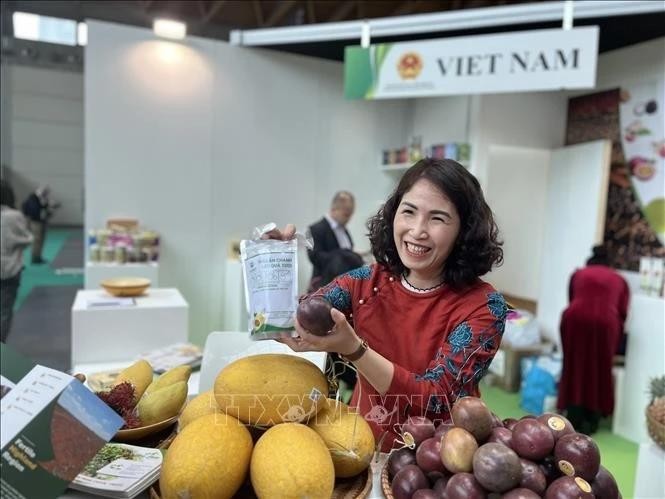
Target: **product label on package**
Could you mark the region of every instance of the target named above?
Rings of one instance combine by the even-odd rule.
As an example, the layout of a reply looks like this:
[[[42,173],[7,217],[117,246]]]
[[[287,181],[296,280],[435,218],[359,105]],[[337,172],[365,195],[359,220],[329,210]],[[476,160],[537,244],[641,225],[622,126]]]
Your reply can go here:
[[[258,335],[268,338],[276,336],[282,332],[293,331],[295,313],[297,305],[297,241],[283,241],[265,240],[263,241],[241,241],[241,248],[247,305],[249,313],[249,331],[252,336]]]

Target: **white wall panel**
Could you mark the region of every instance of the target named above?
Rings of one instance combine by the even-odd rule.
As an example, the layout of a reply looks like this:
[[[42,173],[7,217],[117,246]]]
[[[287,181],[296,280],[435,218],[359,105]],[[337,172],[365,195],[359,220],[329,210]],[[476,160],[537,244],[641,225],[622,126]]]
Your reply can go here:
[[[550,153],[548,149],[534,149],[503,146],[491,146],[489,150],[489,166],[487,174],[486,200],[492,209],[501,232],[500,237],[504,242],[504,263],[487,275],[487,279],[499,290],[521,298],[537,301],[540,290],[540,278],[542,243],[546,226],[546,207]]]
[[[37,94],[14,93],[12,105],[13,105],[12,114],[14,119],[38,120],[43,122],[82,125],[83,117],[83,108],[82,95],[77,99],[47,96],[41,96]]]
[[[472,170],[484,188],[487,182],[488,156],[490,146],[497,145],[550,149],[561,147],[564,143],[567,98],[562,92],[542,92],[534,93],[490,95],[478,97],[479,107],[472,139]]]
[[[44,175],[66,175],[70,176],[74,175],[82,179],[81,164],[82,150],[66,148],[39,148],[27,146],[14,146],[13,151],[14,164],[16,168],[29,177],[37,180]],[[79,186],[82,188],[82,181]]]
[[[453,142],[468,142],[469,109],[471,96],[448,96],[446,97],[413,99],[414,117],[413,134],[422,136],[422,147],[428,147],[433,144],[437,144]]]
[[[537,317],[544,337],[556,344],[560,341],[559,328],[561,314],[568,303],[568,285],[570,277],[577,268],[583,267],[594,245],[602,243],[604,229],[611,147],[610,141],[602,140],[569,146],[553,151],[549,172],[545,225],[547,229],[542,242],[542,259]]]
[[[137,217],[141,225],[161,232],[160,287],[177,287],[190,305],[190,332],[200,339],[207,328],[208,286],[211,279],[209,272],[211,264],[210,241],[213,185],[211,175],[212,125],[212,96],[214,85],[213,41],[195,39],[183,44],[155,40],[151,31],[90,21],[85,73],[86,199],[85,225],[87,229],[103,226],[108,218],[119,216]]]
[[[271,221],[281,225],[293,221],[301,230],[325,214],[334,191],[347,188],[357,194],[358,204],[350,229],[358,247],[367,250],[364,223],[394,186],[395,178],[380,171],[378,161],[387,136],[392,142],[407,138],[401,118],[406,103],[349,102],[343,99],[342,64],[262,50],[233,47],[225,43],[189,38],[181,45],[156,40],[150,30],[91,22],[86,57],[86,227],[98,226],[111,215],[137,216],[144,224],[161,232],[164,249],[160,269],[160,284],[178,287],[190,304],[190,339],[203,343],[206,334],[224,324],[224,290],[225,263],[231,241],[247,237],[256,225]],[[311,269],[304,250],[301,254],[301,287],[309,280]]]
[[[61,202],[61,208],[57,210],[51,222],[55,224],[78,225],[83,224],[83,77],[81,73],[23,66],[4,66],[8,93],[3,113],[11,128],[10,133],[3,133],[3,149],[10,148],[7,161],[12,173],[12,181],[19,203],[39,185],[50,184],[53,198]]]
[[[44,96],[63,97],[75,100],[81,100],[83,95],[83,76],[81,73],[33,67],[21,65],[12,66],[11,77],[11,82],[14,92],[24,94],[34,94],[38,96]]]
[[[83,151],[83,129],[79,124],[75,126],[35,120],[15,119],[13,123],[13,133],[12,140],[15,147],[25,147],[40,148],[59,149]]]

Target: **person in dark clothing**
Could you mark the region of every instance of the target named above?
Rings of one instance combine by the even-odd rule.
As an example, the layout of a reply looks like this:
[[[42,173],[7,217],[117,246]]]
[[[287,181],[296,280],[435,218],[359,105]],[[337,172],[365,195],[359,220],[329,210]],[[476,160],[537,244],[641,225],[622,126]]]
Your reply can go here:
[[[0,295],[0,338],[2,342],[6,342],[11,326],[13,315],[13,310],[19,288],[23,266],[23,251],[31,243],[33,238],[27,226],[27,222],[21,212],[15,209],[15,199],[13,190],[9,184],[3,180],[0,184],[0,221],[1,251],[0,282],[1,286]]]
[[[349,191],[340,191],[334,195],[329,213],[309,228],[314,244],[313,249],[308,250],[308,256],[313,266],[313,270],[309,288],[310,292],[317,289],[321,286],[323,272],[333,253],[341,249],[353,250],[353,242],[349,233],[346,229],[346,225],[352,216],[355,208],[354,196]]]
[[[48,186],[42,186],[28,196],[22,206],[22,211],[28,220],[34,237],[32,251],[32,264],[42,264],[46,262],[42,257],[42,252],[44,241],[46,236],[47,224],[58,205],[50,199],[50,190]]]
[[[557,406],[559,410],[565,411],[568,418],[576,429],[582,433],[591,434],[596,432],[601,417],[611,415],[614,408],[614,395],[612,373],[613,358],[621,343],[630,295],[627,283],[619,274],[609,267],[606,251],[603,246],[596,246],[585,267],[574,272],[569,283],[569,305],[562,315],[560,329],[563,358],[563,368],[559,389]]]

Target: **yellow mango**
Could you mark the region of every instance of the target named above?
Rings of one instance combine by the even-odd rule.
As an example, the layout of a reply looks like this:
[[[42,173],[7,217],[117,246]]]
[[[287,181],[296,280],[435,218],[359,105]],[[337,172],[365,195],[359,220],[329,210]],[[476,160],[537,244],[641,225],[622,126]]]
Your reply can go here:
[[[146,426],[163,421],[177,415],[187,398],[188,387],[186,382],[180,381],[150,393],[141,398],[137,406],[138,416],[142,426]]]
[[[147,388],[144,394],[145,395],[162,388],[180,381],[188,382],[192,369],[190,365],[182,365],[173,368],[165,372],[152,382]]]
[[[138,401],[140,399],[147,388],[153,382],[153,370],[151,365],[145,360],[141,359],[130,366],[122,370],[116,378],[113,385],[113,387],[123,382],[129,382],[134,387],[135,393],[135,400]]]

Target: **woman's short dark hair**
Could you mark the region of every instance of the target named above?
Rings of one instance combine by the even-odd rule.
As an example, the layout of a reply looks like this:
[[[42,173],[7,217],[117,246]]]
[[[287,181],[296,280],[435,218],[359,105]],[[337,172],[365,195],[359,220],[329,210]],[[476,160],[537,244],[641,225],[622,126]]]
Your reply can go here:
[[[10,184],[4,180],[0,180],[0,204],[13,208],[15,208],[15,198],[13,190]]]
[[[587,260],[587,265],[594,265],[592,264],[600,265],[604,265],[609,266],[609,258],[606,246],[602,245],[597,245],[592,248],[592,254]]]
[[[443,192],[454,203],[460,218],[460,230],[452,251],[446,260],[443,272],[444,281],[453,288],[460,289],[472,284],[479,277],[490,271],[493,265],[503,262],[502,242],[498,240],[498,229],[491,211],[485,200],[479,183],[475,177],[456,161],[448,159],[443,160],[426,158],[419,161],[406,171],[395,190],[377,213],[367,223],[373,255],[378,263],[386,266],[396,275],[401,275],[407,270],[399,257],[393,235],[394,218],[403,196],[419,179],[426,179]]]

